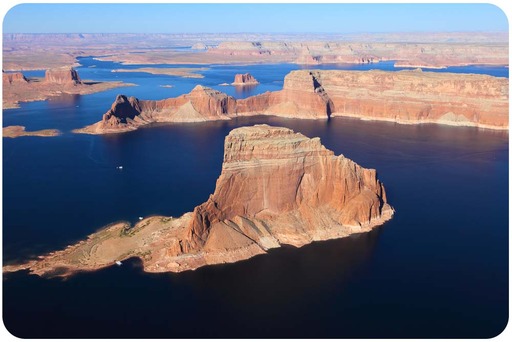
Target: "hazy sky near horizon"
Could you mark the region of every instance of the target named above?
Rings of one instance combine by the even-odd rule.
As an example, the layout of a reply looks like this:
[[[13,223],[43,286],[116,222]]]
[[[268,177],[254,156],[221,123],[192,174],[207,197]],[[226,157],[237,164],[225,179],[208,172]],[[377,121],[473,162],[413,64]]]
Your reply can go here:
[[[508,31],[508,22],[506,16],[500,8],[489,4],[92,4],[21,4],[11,8],[3,19],[3,33],[213,33],[230,32],[301,33],[354,33],[369,32],[498,31]]]

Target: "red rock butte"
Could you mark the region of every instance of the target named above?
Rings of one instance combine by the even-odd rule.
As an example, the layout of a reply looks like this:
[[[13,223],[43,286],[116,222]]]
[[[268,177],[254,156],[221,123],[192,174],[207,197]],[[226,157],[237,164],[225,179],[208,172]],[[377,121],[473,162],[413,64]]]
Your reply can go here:
[[[82,83],[78,74],[76,70],[71,67],[61,67],[63,68],[48,69],[45,73],[45,77],[44,81],[48,83],[67,84],[80,84]]]
[[[191,122],[215,120],[227,120],[237,116],[268,115],[305,119],[326,119],[330,117],[354,117],[367,120],[378,120],[409,124],[433,123],[460,126],[469,126],[503,130],[507,130],[509,125],[508,104],[508,78],[495,77],[486,75],[424,72],[418,69],[394,72],[373,70],[368,71],[314,70],[291,71],[285,78],[283,89],[279,91],[269,92],[243,99],[236,99],[216,90],[197,85],[189,94],[158,101],[147,101],[134,98],[128,99],[122,95],[118,96],[111,109],[105,114],[100,122],[76,131],[80,133],[101,134],[129,131],[153,122]]]
[[[378,180],[376,170],[364,168],[342,155],[337,156],[322,145],[319,138],[310,138],[286,128],[257,125],[233,129],[225,139],[222,170],[213,193],[206,202],[179,218],[152,217],[144,219],[131,228],[125,224],[115,224],[90,236],[85,240],[62,251],[54,252],[23,265],[5,266],[3,271],[12,271],[28,268],[34,274],[51,274],[60,269],[63,276],[82,270],[92,270],[112,265],[115,261],[137,256],[143,260],[145,270],[151,272],[178,272],[197,268],[205,265],[240,261],[286,244],[300,246],[316,241],[345,237],[351,234],[369,231],[393,217],[394,209],[388,204],[384,185]]]
[[[9,73],[3,72],[3,85],[13,85],[11,84],[16,83],[20,82],[23,83],[27,83],[28,79],[20,72]]]
[[[59,68],[46,70],[44,79],[36,78],[27,79],[21,72],[11,73],[7,73],[3,72],[3,109],[17,108],[20,102],[41,101],[54,96],[59,96],[62,94],[89,94],[122,86],[130,86],[133,85],[121,82],[91,82],[85,83],[81,81],[77,71],[71,67],[63,67]]]
[[[243,74],[236,74],[233,82],[232,85],[239,86],[245,86],[256,85],[260,83],[251,75],[252,74],[247,73]]]

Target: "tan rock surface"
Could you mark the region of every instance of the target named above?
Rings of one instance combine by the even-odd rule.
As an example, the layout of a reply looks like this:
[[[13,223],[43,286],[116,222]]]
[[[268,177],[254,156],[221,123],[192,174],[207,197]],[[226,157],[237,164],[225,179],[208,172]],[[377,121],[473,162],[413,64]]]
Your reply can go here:
[[[14,83],[18,83],[19,82],[24,83],[28,82],[27,78],[20,72],[11,73],[7,73],[3,72],[3,84],[7,85],[8,84],[10,85]]]
[[[243,74],[236,74],[233,82],[232,85],[239,86],[257,85],[259,83],[251,74],[247,73]]]
[[[91,235],[87,239],[63,250],[48,254],[26,264],[4,266],[4,273],[28,268],[34,274],[65,276],[77,271],[92,270],[112,265],[116,261],[136,256],[143,260],[144,269],[149,272],[177,272],[193,269],[210,264],[233,262],[249,258],[285,244],[300,246],[314,241],[344,237],[354,233],[369,231],[392,217],[394,211],[387,203],[385,191],[374,170],[364,168],[341,155],[337,156],[322,145],[319,138],[310,139],[289,129],[262,125],[233,129],[225,140],[224,163],[214,192],[206,202],[179,218],[153,217],[144,219],[132,227],[125,223],[117,223]]]
[[[308,64],[312,65],[319,64],[348,63],[365,64],[391,60],[397,61],[397,66],[420,66],[438,68],[476,64],[499,65],[508,65],[508,44],[504,42],[472,43],[421,43],[389,42],[385,43],[374,41],[369,38],[367,42],[357,41],[348,42],[326,41],[239,41],[223,42],[216,47],[208,50],[207,54],[214,56],[222,56],[239,59],[243,58],[250,59],[254,62],[274,61],[286,61],[301,64]]]
[[[266,115],[305,119],[325,119],[336,116],[356,117],[361,119],[390,121],[405,124],[435,123],[458,126],[470,126],[494,129],[507,130],[509,125],[508,104],[508,79],[485,75],[423,72],[419,70],[411,70],[395,72],[383,71],[300,70],[291,72],[285,77],[283,91],[269,92],[244,99],[237,100],[223,93],[206,87],[198,86],[189,94],[158,101],[146,101],[133,98],[129,116],[116,114],[114,108],[120,97],[100,122],[75,131],[81,133],[98,134],[124,132],[152,122],[188,122],[230,119],[237,116]]]
[[[508,65],[508,32],[418,32],[410,33],[398,32],[394,33],[333,34],[258,34],[254,33],[222,34],[79,34],[3,34],[3,69],[13,71],[55,68],[65,65],[77,66],[77,56],[103,56],[97,59],[113,61],[129,64],[177,64],[290,63],[308,64],[329,63],[360,63],[372,58],[374,63],[383,60],[397,60],[399,64],[439,67],[450,65],[483,64],[497,64]],[[182,51],[174,47],[191,46],[202,49],[206,44],[207,50]]]
[[[128,98],[123,95],[118,95],[110,110],[104,115],[102,121],[97,123],[74,131],[78,133],[99,134],[124,132],[133,130],[143,125],[155,122],[196,122],[218,120],[225,120],[230,119],[228,115],[236,113],[236,100],[228,95],[210,88],[198,85],[188,94],[182,95],[176,98],[171,98],[159,101],[145,100],[139,100],[133,97]]]
[[[61,68],[50,69],[46,70],[45,75],[44,82],[49,83],[61,84],[70,85],[77,85],[82,83],[78,74],[76,70],[70,67],[63,67]]]
[[[47,129],[35,131],[26,131],[24,126],[8,126],[3,128],[3,137],[10,138],[15,138],[23,136],[29,136],[48,137],[57,136],[61,134],[59,130],[53,129]]]
[[[82,81],[75,69],[68,67],[47,70],[43,79],[35,78],[28,79],[24,77],[22,73],[3,73],[3,109],[19,108],[19,102],[26,102],[47,100],[51,97],[58,96],[65,94],[80,94],[84,95],[103,91],[114,88],[128,86],[132,86],[133,84],[118,82],[104,82]]]

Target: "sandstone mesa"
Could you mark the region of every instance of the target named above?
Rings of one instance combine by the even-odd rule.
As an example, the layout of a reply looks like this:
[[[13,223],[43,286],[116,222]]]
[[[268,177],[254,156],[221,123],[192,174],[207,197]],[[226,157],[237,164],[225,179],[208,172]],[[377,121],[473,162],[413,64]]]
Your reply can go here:
[[[66,276],[78,271],[95,270],[131,257],[140,257],[147,272],[178,272],[195,269],[205,265],[234,262],[249,258],[285,244],[300,246],[316,241],[345,237],[351,234],[366,232],[390,219],[394,211],[387,201],[383,184],[378,179],[375,169],[365,169],[342,155],[336,156],[322,145],[319,138],[308,138],[289,129],[264,125],[233,129],[225,139],[223,166],[215,190],[206,202],[196,207],[192,213],[187,213],[178,218],[156,216],[144,219],[132,227],[125,223],[117,223],[91,235],[87,239],[60,251],[54,252],[22,265],[4,266],[4,273],[28,268],[32,274],[52,276]]]
[[[79,76],[76,70],[71,67],[63,67],[59,68],[49,69],[45,71],[45,77],[41,79],[36,78],[32,79],[27,79],[21,72],[11,73],[3,72],[3,109],[15,108],[19,107],[19,102],[27,102],[45,100],[53,96],[58,96],[62,94],[89,94],[103,91],[114,88],[134,85],[121,82],[102,82],[82,81]]]
[[[485,75],[425,72],[418,70],[410,70],[394,72],[374,70],[367,71],[315,70],[300,70],[291,72],[285,77],[283,89],[279,91],[269,92],[243,99],[236,99],[221,92],[207,87],[197,86],[188,94],[157,101],[141,100],[134,97],[118,96],[111,108],[98,123],[76,130],[77,133],[100,134],[126,132],[151,123],[160,122],[196,122],[216,120],[228,120],[236,116],[267,115],[305,119],[327,119],[331,117],[354,117],[362,119],[388,121],[404,124],[435,123],[457,126],[468,126],[502,130],[507,130],[509,125],[508,104],[508,79]]]
[[[252,74],[247,73],[243,74],[236,74],[233,82],[232,85],[239,86],[247,86],[256,85],[260,83],[251,75]]]
[[[46,69],[69,65],[77,66],[77,56],[103,56],[98,59],[131,64],[178,64],[275,63],[318,64],[341,63],[362,63],[394,60],[398,65],[440,67],[474,64],[499,65],[508,65],[508,32],[447,32],[362,34],[271,34],[190,34],[186,35],[170,34],[3,34],[3,69],[8,70],[25,70]],[[192,51],[175,50],[180,46],[192,46]]]

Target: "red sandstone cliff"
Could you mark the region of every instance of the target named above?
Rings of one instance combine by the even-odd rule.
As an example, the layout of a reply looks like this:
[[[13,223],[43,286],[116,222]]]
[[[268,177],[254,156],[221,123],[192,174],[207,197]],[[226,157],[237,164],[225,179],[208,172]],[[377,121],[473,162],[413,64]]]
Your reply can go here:
[[[3,109],[17,108],[20,101],[21,102],[38,101],[45,100],[53,96],[58,96],[62,94],[89,94],[121,86],[128,86],[133,85],[120,82],[102,82],[84,83],[81,81],[77,71],[69,67],[64,68],[52,69],[46,71],[44,79],[35,78],[27,79],[21,72],[13,73],[3,73]]]
[[[392,216],[392,210],[387,203],[384,188],[377,178],[375,170],[365,169],[343,156],[336,156],[322,145],[318,138],[310,139],[289,129],[258,125],[235,129],[226,137],[223,167],[214,192],[205,203],[195,208],[192,219],[187,228],[185,251],[213,250],[237,248],[241,246],[231,246],[227,236],[241,234],[245,244],[255,243],[265,250],[281,243],[285,243],[299,246],[314,240],[322,240],[340,234],[358,231]]]
[[[28,82],[27,78],[20,72],[11,73],[7,73],[3,72],[3,84],[4,86],[8,85],[12,85],[14,83],[19,83],[17,82],[26,83]]]
[[[223,56],[230,59],[239,59],[248,58],[254,62],[279,61],[313,65],[317,64],[348,63],[364,64],[390,60],[397,61],[397,65],[418,66],[440,68],[451,66],[478,64],[501,65],[508,65],[508,42],[504,41],[492,41],[475,43],[467,42],[450,43],[446,42],[399,42],[401,37],[397,37],[397,42],[346,42],[312,41],[303,42],[299,41],[226,41],[207,51],[209,56]],[[418,35],[418,40],[422,39]]]
[[[208,200],[180,218],[152,217],[144,219],[131,228],[124,223],[112,225],[91,235],[87,239],[65,249],[47,255],[23,265],[6,266],[3,271],[12,271],[29,268],[32,273],[64,276],[80,270],[92,270],[112,265],[116,261],[136,256],[142,259],[146,272],[178,272],[197,268],[205,265],[238,261],[249,258],[285,244],[300,246],[315,241],[345,237],[351,234],[368,231],[390,219],[394,212],[387,202],[384,188],[374,169],[365,169],[342,155],[337,156],[322,145],[319,138],[310,139],[289,129],[264,125],[233,129],[225,139],[224,156],[221,174],[217,181],[215,190]],[[123,106],[137,107],[136,102],[128,100]]]
[[[154,122],[194,122],[218,120],[228,120],[230,115],[236,114],[236,99],[216,90],[198,85],[188,94],[182,95],[176,98],[171,98],[157,101],[149,100],[140,100],[134,97],[127,98],[125,95],[118,95],[110,110],[104,114],[102,121],[75,132],[96,134],[124,132],[136,129],[140,126]]]
[[[139,105],[131,112],[130,117],[118,116],[112,109],[99,122],[76,132],[98,134],[127,131],[151,122],[179,122],[229,119],[233,117],[263,114],[305,119],[325,119],[336,116],[358,117],[364,119],[391,121],[405,124],[436,123],[460,126],[471,126],[495,129],[508,129],[508,79],[483,75],[423,72],[419,70],[412,70],[395,72],[381,71],[300,70],[291,72],[285,77],[283,91],[269,92],[244,99],[237,100],[223,93],[209,88],[198,86],[189,94],[160,101],[140,101],[136,99],[129,100]]]
[[[256,85],[260,83],[251,75],[252,74],[246,73],[244,74],[236,74],[233,82],[232,85],[239,86],[252,85]]]
[[[48,83],[65,84],[81,84],[81,81],[76,70],[70,67],[61,67],[63,68],[48,69],[45,73],[45,77],[44,81]]]

